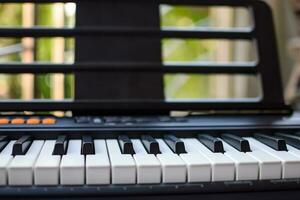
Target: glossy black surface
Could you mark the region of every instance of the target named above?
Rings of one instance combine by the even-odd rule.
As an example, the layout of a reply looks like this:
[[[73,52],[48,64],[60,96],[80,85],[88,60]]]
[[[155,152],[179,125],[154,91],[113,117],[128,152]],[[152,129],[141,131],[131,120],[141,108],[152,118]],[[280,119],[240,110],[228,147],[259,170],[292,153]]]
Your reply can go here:
[[[212,152],[217,153],[223,153],[225,152],[224,149],[222,141],[215,137],[211,135],[207,134],[199,134],[198,137],[199,141],[212,151]]]
[[[286,141],[284,139],[274,136],[265,134],[261,134],[257,133],[258,134],[254,134],[254,136],[257,140],[274,149],[274,150],[281,151],[287,151]]]
[[[17,155],[25,155],[30,146],[32,142],[32,140],[31,136],[25,135],[27,136],[23,136],[16,141],[13,146],[12,155],[16,156]]]
[[[131,141],[129,137],[124,135],[120,135],[119,137],[118,135],[118,140],[119,144],[122,154],[135,154],[135,153],[132,142]]]
[[[64,155],[66,153],[67,147],[67,137],[64,135],[60,135],[56,140],[52,155]]]
[[[242,152],[250,152],[251,150],[249,143],[247,140],[239,136],[231,134],[222,134],[222,139],[232,146],[238,150]]]
[[[275,133],[275,135],[279,138],[281,138],[285,140],[287,144],[292,146],[298,149],[300,149],[300,136],[290,134],[282,133]]]
[[[160,153],[160,150],[158,142],[150,135],[142,135],[141,138],[141,140],[145,148],[149,154],[155,154],[155,155]]]
[[[83,136],[82,139],[81,154],[84,155],[90,155],[95,154],[94,143],[93,138],[90,136]]]
[[[184,142],[175,136],[173,135],[165,135],[164,138],[164,140],[168,146],[169,146],[172,151],[177,154],[186,153]]]
[[[7,136],[0,136],[0,152],[5,148],[9,141]]]

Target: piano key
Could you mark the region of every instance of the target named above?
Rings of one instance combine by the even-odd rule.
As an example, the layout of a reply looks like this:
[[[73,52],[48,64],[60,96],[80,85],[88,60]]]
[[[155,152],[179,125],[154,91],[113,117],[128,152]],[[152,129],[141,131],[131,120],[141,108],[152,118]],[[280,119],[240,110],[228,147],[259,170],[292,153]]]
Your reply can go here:
[[[186,182],[186,167],[184,161],[177,154],[173,153],[173,152],[164,141],[163,139],[157,139],[158,144],[159,143],[161,154],[156,155],[161,164],[162,168],[162,182],[165,183],[182,183]]]
[[[90,155],[95,154],[94,146],[94,142],[91,136],[83,136],[82,139],[82,147],[81,154],[84,155]]]
[[[67,149],[67,137],[63,135],[62,135],[58,137],[55,143],[54,150],[53,148],[53,153],[51,154],[55,155],[59,155],[61,156],[65,154]]]
[[[54,149],[56,144],[57,144],[57,141],[53,140],[46,140],[41,151],[39,156],[34,166],[34,181],[35,185],[41,186],[50,185],[59,185],[59,175],[61,156],[59,155],[52,155],[53,149]]]
[[[211,180],[211,165],[209,160],[204,156],[200,153],[198,151],[194,146],[184,139],[180,139],[184,142],[187,153],[183,154],[180,154],[180,156],[185,163],[186,163],[187,169],[187,180],[189,183],[198,182],[210,182]]]
[[[173,152],[177,154],[186,153],[185,147],[183,141],[180,140],[180,139],[173,135],[165,135],[164,138],[164,140],[168,146],[172,149]]]
[[[12,155],[16,156],[17,155],[25,155],[30,146],[32,142],[32,140],[30,136],[22,136],[22,137],[18,139],[15,143],[13,147],[12,154]]]
[[[282,164],[282,177],[283,179],[294,178],[300,178],[300,159],[292,154],[286,151],[277,151],[264,144],[253,138],[248,138],[249,141],[258,148],[259,148],[264,151],[280,160]]]
[[[86,155],[86,184],[91,185],[97,185],[110,184],[110,174],[111,174],[109,158],[105,140],[96,139],[94,142],[95,154],[93,155]]]
[[[148,153],[152,154],[156,154],[155,155],[160,153],[160,151],[158,143],[152,136],[148,135],[143,135],[141,138],[142,142]]]
[[[136,168],[134,160],[131,154],[122,154],[117,140],[111,139],[108,140],[106,140],[111,166],[112,180],[112,184],[135,184],[136,182]]]
[[[118,137],[118,141],[121,149],[122,154],[129,154],[133,155],[135,153],[133,147],[131,140],[129,139],[130,138],[124,135],[122,135]]]
[[[234,178],[238,181],[247,180],[258,180],[259,169],[258,162],[258,161],[249,155],[243,152],[238,150],[232,146],[228,143],[228,144],[224,141],[222,141],[225,152],[224,154],[230,158],[235,162],[235,168],[236,174],[235,172],[236,177]],[[248,141],[244,139],[240,140],[243,141],[243,140],[248,142]]]
[[[300,137],[296,135],[287,134],[283,133],[276,133],[275,135],[279,138],[281,138],[285,140],[287,144],[292,146],[298,149],[300,149]]]
[[[151,184],[160,183],[161,181],[161,168],[160,163],[156,157],[152,154],[148,154],[143,145],[141,141],[137,139],[133,139],[132,141],[134,149],[136,154],[132,155],[135,161],[137,170],[137,183],[140,184]]]
[[[275,157],[271,155],[259,148],[254,145],[253,142],[248,140],[248,138],[244,138],[247,139],[251,147],[251,152],[249,152],[245,153],[251,156],[257,160],[259,164],[259,179],[261,180],[276,179],[280,179],[281,177],[281,169],[282,171],[281,161]]]
[[[68,145],[68,149],[66,155],[63,155],[62,158],[60,166],[60,183],[63,185],[83,185],[85,182],[85,160],[84,155],[81,155],[81,145],[82,141],[80,140],[70,140]]]
[[[224,153],[224,150],[222,142],[218,139],[217,138],[207,134],[199,134],[198,137],[199,141],[203,144],[209,149],[213,152],[216,153]]]
[[[40,140],[36,140],[32,142],[32,144],[28,150],[25,155],[19,155],[15,156],[11,162],[8,167],[8,183],[9,185],[28,186],[33,185],[33,168],[40,152],[44,143],[44,141]]]
[[[241,137],[237,136],[238,135],[226,134],[222,134],[221,138],[225,141],[230,145],[236,149],[241,152],[249,152],[251,151],[250,147],[249,142]]]
[[[0,157],[0,186],[2,186],[7,185],[8,179],[7,169],[8,165],[11,161],[13,158],[13,156],[11,154],[13,147],[13,143],[14,145],[15,141],[10,141],[2,151],[1,150]]]
[[[257,140],[274,149],[274,150],[281,151],[287,151],[286,143],[285,140],[278,138],[274,136],[262,134],[254,134],[254,136]]]
[[[0,152],[4,149],[9,142],[8,137],[6,136],[0,136]]]
[[[287,146],[288,152],[298,157],[299,159],[300,157],[300,150],[292,146],[288,145]]]
[[[204,145],[198,140],[194,138],[190,138],[185,140],[195,147],[198,151],[210,161],[212,168],[212,180],[213,182],[220,181],[233,181],[235,177],[235,164],[233,160],[226,155],[222,153],[214,153],[208,148]]]

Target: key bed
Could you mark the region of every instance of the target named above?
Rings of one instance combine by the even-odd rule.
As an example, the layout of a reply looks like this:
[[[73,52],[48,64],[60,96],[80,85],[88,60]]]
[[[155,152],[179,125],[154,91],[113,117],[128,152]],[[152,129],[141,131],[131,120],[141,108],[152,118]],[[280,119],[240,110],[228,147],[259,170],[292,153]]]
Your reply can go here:
[[[60,136],[56,139],[38,140],[28,136],[15,140],[9,140],[0,153],[0,186],[56,186],[61,185],[65,186],[80,185],[113,185],[156,184],[195,183],[229,181],[265,180],[284,179],[293,179],[300,178],[300,148],[296,148],[287,144],[287,151],[277,150],[258,140],[255,135],[238,138],[248,143],[251,150],[246,152],[227,141],[220,136],[210,136],[224,147],[222,152],[215,151],[207,146],[207,141],[203,142],[197,137],[180,137],[173,135],[167,134],[163,137],[145,137],[135,138],[124,135],[117,138],[99,139],[86,135],[79,139],[70,139]],[[24,155],[15,155],[15,146],[29,138],[33,139]],[[159,151],[155,154],[149,151],[145,138],[158,145]],[[66,148],[66,154],[54,154],[58,144]],[[129,144],[132,148],[130,155],[124,151],[124,144]],[[180,149],[184,149],[184,152],[176,151],[176,141],[181,143]],[[170,138],[175,143],[170,145]],[[1,138],[8,138],[6,135]],[[293,135],[286,134],[290,137]]]

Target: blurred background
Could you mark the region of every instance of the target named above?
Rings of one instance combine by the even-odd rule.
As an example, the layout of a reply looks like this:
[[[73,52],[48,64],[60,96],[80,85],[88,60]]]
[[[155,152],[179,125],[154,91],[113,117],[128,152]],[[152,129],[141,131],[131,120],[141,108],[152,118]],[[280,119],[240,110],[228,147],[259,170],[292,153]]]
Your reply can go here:
[[[253,98],[261,96],[259,77],[253,76],[207,75],[197,75],[177,74],[164,76],[164,83],[165,95],[167,99],[179,99],[186,98],[190,99],[213,98]],[[196,64],[200,62],[235,64],[239,62],[246,62],[250,63],[257,61],[255,42],[239,40],[230,41],[224,40],[183,40],[167,39],[162,41],[162,58],[165,64],[175,62],[183,64],[187,62]],[[299,31],[300,24],[297,20],[300,8],[297,0],[266,0],[273,9],[276,26],[282,73],[283,85],[287,102],[295,103],[298,96],[298,91],[300,87],[300,66],[298,62],[300,58],[300,41],[296,38]],[[161,21],[161,27],[190,29],[199,28],[221,28],[250,29],[252,25],[251,12],[245,8],[213,7],[194,7],[161,5],[160,9]],[[46,74],[42,75],[20,74],[18,75],[0,75],[0,99],[72,99],[74,95],[74,78],[72,74]],[[35,62],[70,63],[74,62],[74,53],[75,43],[73,38],[43,38],[39,39],[27,38],[20,39],[12,38],[0,38],[0,62],[22,62],[26,63]],[[75,23],[76,5],[72,3],[34,4],[27,3],[23,4],[0,4],[0,25],[8,27],[30,27],[35,26],[58,27],[74,27]]]

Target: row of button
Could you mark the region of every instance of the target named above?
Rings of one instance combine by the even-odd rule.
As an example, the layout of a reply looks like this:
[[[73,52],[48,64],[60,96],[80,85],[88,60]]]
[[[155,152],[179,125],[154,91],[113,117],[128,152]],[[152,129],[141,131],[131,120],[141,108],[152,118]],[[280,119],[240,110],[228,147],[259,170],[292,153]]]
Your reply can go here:
[[[25,124],[35,125],[40,124],[51,125],[56,123],[56,119],[52,117],[49,117],[41,119],[37,117],[34,117],[26,119],[21,117],[18,117],[10,119],[8,118],[0,118],[0,124],[4,125],[7,124],[14,124],[18,125]]]
[[[149,123],[160,122],[164,123],[169,122],[185,122],[186,120],[185,118],[179,117],[151,117],[153,118],[147,117],[122,117],[101,117],[103,118],[98,117],[82,116],[78,116],[80,117],[75,117],[75,122],[79,124],[95,123],[96,124],[107,123],[111,124],[126,123]]]

